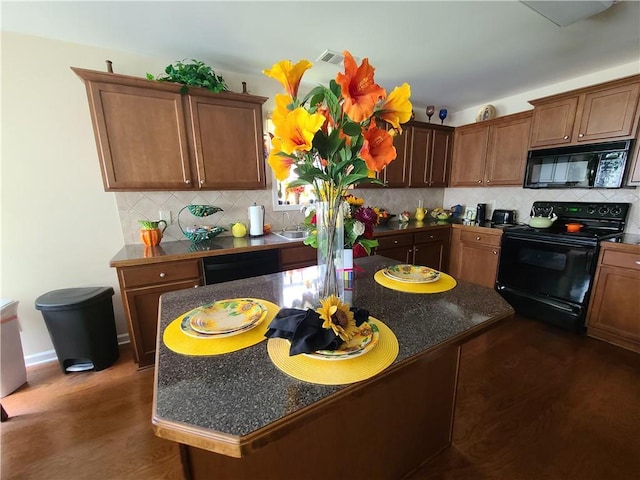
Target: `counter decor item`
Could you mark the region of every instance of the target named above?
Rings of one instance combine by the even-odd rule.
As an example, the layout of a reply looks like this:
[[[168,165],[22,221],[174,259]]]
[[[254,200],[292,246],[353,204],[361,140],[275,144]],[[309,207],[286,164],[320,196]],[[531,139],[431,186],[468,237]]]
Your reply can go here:
[[[222,208],[209,205],[194,205],[190,204],[182,208],[178,213],[178,225],[185,237],[195,243],[199,243],[213,238],[228,229],[220,226],[200,225],[194,225],[189,227],[183,228],[180,221],[180,214],[186,209],[193,215],[196,217],[205,217],[224,210]]]
[[[445,119],[446,119],[448,113],[447,109],[440,109],[439,113],[439,117],[441,120],[441,124],[443,124]]]
[[[431,118],[435,112],[435,107],[434,105],[430,105],[426,107],[426,115],[428,116],[428,120],[430,124]]]
[[[285,59],[262,72],[281,83],[286,92],[275,96],[275,109],[271,117],[275,128],[268,160],[277,180],[282,181],[288,178],[291,168],[295,169],[298,179],[289,183],[288,187],[311,184],[318,204],[316,212],[318,263],[321,269],[319,292],[320,299],[341,295],[342,277],[343,224],[344,218],[342,204],[349,186],[364,183],[383,184],[369,172],[380,172],[397,156],[392,137],[401,131],[401,125],[411,119],[410,87],[406,83],[394,89],[388,96],[385,90],[374,81],[374,69],[365,58],[359,66],[350,53],[344,51],[344,72],[339,72],[329,86],[319,85],[302,98],[298,98],[298,88],[304,72],[313,65],[305,59],[295,64]],[[387,123],[392,127],[389,131],[378,123]]]
[[[482,106],[478,113],[476,117],[476,122],[480,122],[492,119],[496,117],[496,108],[492,105],[489,104]]]
[[[559,218],[554,214],[550,216],[532,216],[529,221],[529,226],[536,228],[547,228],[551,227],[553,223]]]
[[[156,221],[139,220],[138,222],[141,224],[140,237],[142,241],[145,246],[156,246],[160,244],[163,234],[164,230],[166,229],[167,225],[166,221],[162,220]],[[165,225],[160,229],[160,224]]]
[[[419,200],[419,204],[416,210],[414,217],[417,222],[422,222],[424,219],[426,214],[423,205],[423,200]]]

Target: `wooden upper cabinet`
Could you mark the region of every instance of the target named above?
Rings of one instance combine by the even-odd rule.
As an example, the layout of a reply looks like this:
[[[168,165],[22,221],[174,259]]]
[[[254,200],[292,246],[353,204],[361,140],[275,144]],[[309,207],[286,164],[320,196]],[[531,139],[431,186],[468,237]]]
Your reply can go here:
[[[199,188],[214,189],[258,189],[266,187],[263,143],[261,103],[250,103],[209,96],[188,95],[189,110],[198,176]]]
[[[168,190],[190,188],[191,169],[181,95],[177,93],[144,89],[137,87],[98,82],[87,82],[87,89],[105,190],[129,190],[133,189]]]
[[[530,148],[532,149],[629,139],[634,138],[638,124],[638,106],[640,95],[640,74],[622,79],[536,100],[530,101],[534,108],[533,126],[531,131]]]
[[[393,142],[397,153],[396,159],[389,164],[383,171],[383,178],[386,186],[392,188],[398,188],[405,187],[408,182],[407,178],[408,170],[408,154],[409,150],[408,146],[409,136],[409,132],[405,129],[402,134],[394,136]]]
[[[484,175],[488,142],[488,126],[484,125],[473,125],[456,128],[454,144],[450,186],[482,186],[484,183]]]
[[[450,186],[483,186],[522,185],[523,181],[527,155],[532,113],[529,111],[506,116],[476,124],[456,128],[454,149],[451,173]]]
[[[629,174],[627,184],[631,186],[640,186],[640,141],[636,140],[631,156]]]
[[[105,191],[186,190],[199,189],[264,189],[266,185],[262,133],[262,105],[267,98],[229,92],[213,93],[205,89],[192,87],[185,96],[180,94],[181,84],[152,81],[142,78],[96,71],[71,68],[85,82],[104,184]]]
[[[452,151],[453,136],[454,128],[415,122],[407,128],[409,151],[409,187],[447,187],[448,181]]]
[[[522,185],[523,181],[528,151],[528,140],[530,135],[532,112],[526,112],[525,114],[511,115],[507,121],[502,121],[490,126],[485,176],[485,185]]]

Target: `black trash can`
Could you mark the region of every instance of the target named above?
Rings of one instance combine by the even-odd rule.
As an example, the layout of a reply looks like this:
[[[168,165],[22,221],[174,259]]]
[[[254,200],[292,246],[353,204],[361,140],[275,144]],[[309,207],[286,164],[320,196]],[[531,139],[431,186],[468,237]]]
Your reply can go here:
[[[91,370],[100,371],[110,366],[119,358],[119,353],[112,300],[114,290],[110,287],[86,287],[55,290],[42,295],[35,300],[35,307],[42,313],[63,372]]]

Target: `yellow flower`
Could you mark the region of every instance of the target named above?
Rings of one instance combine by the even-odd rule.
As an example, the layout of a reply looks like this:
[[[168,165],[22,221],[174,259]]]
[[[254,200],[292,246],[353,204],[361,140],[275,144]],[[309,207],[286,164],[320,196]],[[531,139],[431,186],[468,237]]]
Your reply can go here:
[[[291,97],[296,97],[301,79],[305,71],[313,65],[308,61],[304,59],[301,60],[294,66],[290,60],[284,60],[274,64],[270,70],[263,70],[264,74],[280,82]]]
[[[293,101],[289,95],[285,94],[276,94],[274,98],[275,100],[275,108],[272,114],[271,120],[274,122],[274,125],[283,121],[290,112],[288,107]]]
[[[297,160],[289,156],[282,154],[281,143],[282,143],[280,139],[275,136],[272,140],[272,148],[269,154],[268,161],[269,164],[272,169],[277,180],[282,181],[289,177],[291,167]]]
[[[411,93],[410,86],[405,82],[402,86],[394,88],[379,112],[377,112],[377,116],[390,124],[396,129],[401,129],[400,124],[405,123],[410,120],[412,113],[412,105],[409,99]]]
[[[327,329],[331,328],[343,341],[347,341],[353,337],[358,331],[355,322],[354,315],[351,311],[348,304],[342,303],[339,298],[334,295],[328,297],[320,300],[322,306],[316,310],[323,322],[323,328]]]
[[[309,152],[312,147],[312,142],[315,134],[323,125],[325,118],[322,114],[315,113],[311,114],[304,108],[298,107],[280,121],[274,121],[275,129],[275,136],[280,138],[282,142],[281,149],[285,154],[291,154],[295,151]]]

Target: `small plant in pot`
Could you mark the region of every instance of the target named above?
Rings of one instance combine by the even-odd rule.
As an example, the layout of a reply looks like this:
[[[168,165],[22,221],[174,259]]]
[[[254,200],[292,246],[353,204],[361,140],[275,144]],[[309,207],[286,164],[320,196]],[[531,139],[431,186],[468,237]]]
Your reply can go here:
[[[222,76],[216,74],[211,67],[200,61],[192,59],[190,64],[182,61],[177,61],[165,68],[165,73],[156,77],[149,73],[146,74],[148,80],[166,81],[184,84],[179,93],[186,94],[189,86],[202,87],[216,93],[227,91],[229,90]]]

